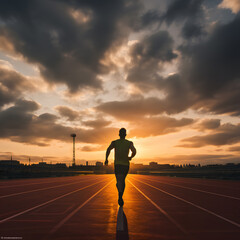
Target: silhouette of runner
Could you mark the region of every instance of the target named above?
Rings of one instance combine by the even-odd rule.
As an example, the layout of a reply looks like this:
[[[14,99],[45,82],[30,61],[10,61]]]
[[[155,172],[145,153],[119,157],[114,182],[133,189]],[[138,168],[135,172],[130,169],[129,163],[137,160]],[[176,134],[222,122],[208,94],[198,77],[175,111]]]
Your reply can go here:
[[[115,149],[115,153],[114,168],[117,184],[116,184],[118,191],[119,195],[118,204],[123,207],[124,202],[122,198],[125,187],[125,179],[128,173],[129,169],[129,162],[136,154],[136,150],[132,142],[125,139],[126,135],[126,129],[122,127],[119,131],[119,133],[120,139],[111,142],[110,146],[107,148],[106,155],[105,165],[108,165],[108,157],[112,149]],[[131,155],[129,158],[129,150],[131,150]]]

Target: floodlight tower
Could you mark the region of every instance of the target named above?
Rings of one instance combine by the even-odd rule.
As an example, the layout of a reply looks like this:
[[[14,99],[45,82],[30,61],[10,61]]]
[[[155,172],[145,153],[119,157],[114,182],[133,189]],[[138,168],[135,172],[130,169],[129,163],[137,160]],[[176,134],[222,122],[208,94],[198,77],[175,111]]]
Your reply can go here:
[[[74,132],[73,134],[71,134],[72,139],[73,137],[73,161],[72,166],[75,166],[75,139],[76,135]]]

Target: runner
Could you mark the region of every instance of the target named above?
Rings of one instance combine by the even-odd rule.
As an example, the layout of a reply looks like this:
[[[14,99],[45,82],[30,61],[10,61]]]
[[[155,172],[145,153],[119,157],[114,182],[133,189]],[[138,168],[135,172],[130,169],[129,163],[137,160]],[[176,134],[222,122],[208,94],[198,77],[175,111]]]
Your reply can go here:
[[[124,202],[122,197],[124,192],[125,186],[125,179],[128,173],[129,169],[129,162],[136,154],[136,150],[132,142],[125,139],[126,135],[126,129],[122,127],[119,131],[119,133],[120,139],[111,142],[111,143],[106,152],[106,156],[105,165],[108,165],[108,158],[110,153],[112,149],[115,149],[115,153],[114,168],[117,184],[116,184],[118,191],[119,195],[118,204],[123,207]],[[129,150],[131,150],[131,155],[129,158]]]

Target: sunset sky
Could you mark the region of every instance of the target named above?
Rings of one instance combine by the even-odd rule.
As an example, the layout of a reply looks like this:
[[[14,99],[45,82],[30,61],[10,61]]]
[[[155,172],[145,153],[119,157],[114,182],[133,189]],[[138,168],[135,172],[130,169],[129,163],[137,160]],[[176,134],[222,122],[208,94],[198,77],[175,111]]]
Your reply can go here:
[[[33,163],[43,159],[48,162],[65,162],[69,164],[72,158],[72,142],[71,133],[76,133],[76,164],[105,160],[105,149],[113,140],[118,138],[118,130],[122,127],[126,127],[128,134],[127,138],[133,141],[137,151],[135,163],[147,163],[151,161],[174,164],[190,164],[240,163],[240,157],[240,0],[234,0],[78,0],[0,0],[0,159],[9,159],[12,153],[14,159],[26,162],[30,156]],[[110,162],[114,159],[111,153]]]

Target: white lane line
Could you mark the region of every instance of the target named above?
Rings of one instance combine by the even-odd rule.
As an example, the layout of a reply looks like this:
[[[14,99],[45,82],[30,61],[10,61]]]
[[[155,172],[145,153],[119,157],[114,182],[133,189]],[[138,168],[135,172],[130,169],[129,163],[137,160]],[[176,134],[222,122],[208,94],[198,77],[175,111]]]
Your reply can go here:
[[[4,188],[17,187],[27,186],[32,185],[43,184],[47,183],[45,184],[52,183],[63,182],[61,180],[64,180],[62,179],[60,180],[59,178],[60,181],[52,181],[38,182],[31,183],[25,184],[10,185],[4,186],[0,186],[0,188]],[[72,181],[72,179],[69,180]],[[6,183],[7,185],[7,182]]]
[[[146,180],[152,181],[165,184],[168,185],[176,186],[182,188],[188,189],[191,190],[205,193],[214,195],[227,198],[238,200],[240,200],[240,198],[227,195],[223,194],[216,193],[202,190],[188,187],[179,185],[177,184],[168,183],[156,180],[154,180],[147,178]]]
[[[144,182],[136,179],[134,177],[134,180],[138,181],[158,190],[166,194],[179,200],[189,204],[208,213],[225,221],[229,223],[238,227],[240,227],[240,223],[239,225],[238,223],[224,217],[209,210],[193,203],[177,196],[167,192],[161,189]]]
[[[178,223],[165,211],[160,207],[153,201],[147,196],[138,188],[128,179],[127,181],[134,187],[149,201],[163,214],[175,225],[176,225],[179,230],[185,234],[188,234],[188,232]]]
[[[84,206],[92,199],[98,194],[105,188],[115,180],[113,178],[111,181],[104,186],[94,194],[85,201],[85,202],[75,209],[60,222],[50,231],[50,234],[53,234],[54,233],[63,225],[75,214]]]
[[[69,185],[75,184],[91,180],[93,179],[87,179],[89,180],[84,180],[77,182],[73,182],[69,183],[56,186],[49,187],[37,189],[27,191],[16,193],[6,195],[0,196],[0,199],[8,197],[10,197],[23,194],[35,192],[49,189],[56,188]]]
[[[23,211],[6,218],[5,218],[1,220],[0,219],[0,224],[12,219],[19,216],[29,212],[43,206],[53,202],[57,200],[67,196],[76,192],[80,191],[89,187],[97,184],[101,182],[105,181],[107,180],[103,180],[101,181],[100,181],[96,183],[94,183],[85,187],[75,190],[66,194],[60,196],[56,198],[52,199],[48,201],[33,207],[25,210]]]
[[[205,186],[210,187],[215,187],[220,188],[231,189],[236,191],[240,190],[240,187],[238,186],[232,187],[234,186],[226,186],[220,185],[222,186],[215,184],[211,184],[213,183],[209,181],[216,181],[216,179],[208,179],[206,180],[210,182],[203,184],[205,183],[195,182],[190,183],[193,185],[207,187]],[[184,177],[176,177],[178,178],[178,182],[181,183],[185,183],[185,181],[181,179]],[[204,181],[207,179],[198,179]],[[174,178],[171,177],[165,176],[172,179]],[[225,181],[220,179],[219,179],[218,181]],[[152,176],[155,177],[160,177],[158,176]],[[195,178],[192,180],[196,180]]]

